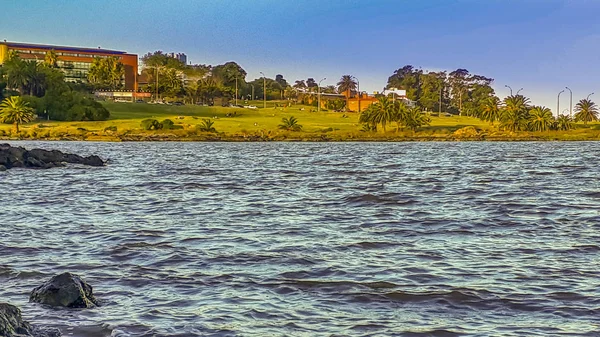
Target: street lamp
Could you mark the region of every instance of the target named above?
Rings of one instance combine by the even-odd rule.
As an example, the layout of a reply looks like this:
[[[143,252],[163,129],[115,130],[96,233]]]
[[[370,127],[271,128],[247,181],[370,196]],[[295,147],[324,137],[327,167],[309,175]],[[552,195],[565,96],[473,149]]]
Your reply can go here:
[[[237,108],[238,102],[237,103],[238,96],[238,79],[236,75],[235,80],[235,86],[236,84],[235,93],[235,104]]]
[[[570,104],[569,113],[569,117],[572,117],[572,95],[573,95],[572,91],[569,87],[565,87],[566,89],[570,91]]]
[[[518,94],[524,89],[522,88],[521,88],[517,91],[516,95],[520,95]]]
[[[318,87],[317,85],[318,89],[318,112],[320,112],[321,105],[320,94],[320,85],[322,81],[326,80],[326,78],[324,78],[318,82]]]
[[[593,91],[592,93],[591,93],[587,96],[586,100],[589,100],[590,96],[595,94],[594,93]]]
[[[264,103],[263,108],[267,109],[266,108],[266,77],[264,73],[262,72],[259,73],[263,75],[263,99]]]
[[[560,95],[566,90],[563,90],[558,93],[557,102],[557,118],[560,114]]]
[[[510,95],[512,96],[513,95],[513,91],[511,87],[507,85],[505,85],[505,87],[510,89]]]

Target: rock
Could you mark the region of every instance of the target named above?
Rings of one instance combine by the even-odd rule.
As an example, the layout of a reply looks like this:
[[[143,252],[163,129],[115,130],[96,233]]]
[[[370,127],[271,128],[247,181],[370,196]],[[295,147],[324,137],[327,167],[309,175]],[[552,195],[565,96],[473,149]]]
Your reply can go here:
[[[105,162],[98,156],[92,156],[84,157],[73,154],[69,154],[56,150],[51,151],[40,149],[27,150],[21,147],[13,147],[8,144],[0,144],[0,165],[4,166],[6,169],[23,167],[26,168],[37,168],[44,169],[63,166],[66,163],[78,164],[92,166],[104,166]]]
[[[32,325],[22,319],[21,312],[17,307],[6,303],[0,303],[0,336],[7,337],[20,337],[24,336],[41,337],[57,337],[61,336],[60,331],[55,329],[44,329],[32,326]]]
[[[91,308],[97,306],[98,303],[93,294],[92,287],[77,275],[69,273],[64,273],[53,277],[48,281],[34,289],[31,294],[29,301],[54,306],[58,306],[74,308]]]
[[[8,169],[3,165],[0,165],[0,172],[5,171]]]

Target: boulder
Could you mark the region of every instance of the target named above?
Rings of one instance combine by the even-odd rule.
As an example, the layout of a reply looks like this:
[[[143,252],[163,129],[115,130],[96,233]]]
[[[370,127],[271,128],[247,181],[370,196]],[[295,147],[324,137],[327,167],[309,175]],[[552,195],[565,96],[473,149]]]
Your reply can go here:
[[[99,157],[95,155],[84,157],[74,154],[70,154],[55,150],[50,151],[41,149],[37,149],[27,150],[21,147],[13,147],[8,144],[0,144],[0,164],[8,169],[21,167],[26,168],[36,168],[43,169],[64,166],[64,163],[78,164],[92,166],[104,166],[105,162]]]
[[[53,277],[48,281],[34,289],[30,295],[29,301],[48,305],[75,308],[91,308],[99,305],[93,294],[92,287],[80,277],[74,274],[68,273],[64,273]]]
[[[20,337],[24,336],[41,337],[57,337],[61,336],[60,331],[55,329],[44,329],[35,327],[22,319],[21,311],[15,306],[5,303],[0,303],[0,336],[7,337]]]

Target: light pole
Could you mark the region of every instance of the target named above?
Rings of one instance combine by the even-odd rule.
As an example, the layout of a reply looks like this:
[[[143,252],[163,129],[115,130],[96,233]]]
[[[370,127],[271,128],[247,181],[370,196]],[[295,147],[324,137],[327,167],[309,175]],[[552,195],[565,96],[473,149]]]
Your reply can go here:
[[[593,91],[592,93],[591,93],[587,96],[586,100],[589,100],[590,96],[595,94],[594,93]]]
[[[572,93],[573,95],[572,91],[569,87],[565,87],[566,89],[570,91],[570,104],[569,113],[569,117],[572,117]]]
[[[512,96],[513,95],[513,91],[511,87],[507,85],[505,85],[505,87],[510,89],[510,95]]]
[[[326,78],[324,78],[318,82],[318,87],[317,85],[318,89],[318,112],[320,112],[321,105],[320,94],[320,85],[322,81],[326,80]]]
[[[440,88],[439,105],[439,112],[438,117],[441,117],[442,107],[442,102],[443,88],[443,84]]]
[[[236,75],[235,80],[236,87],[235,90],[235,104],[237,108],[238,102],[237,103],[238,96],[238,79]]]
[[[266,77],[264,73],[262,72],[259,73],[263,75],[263,102],[264,100],[263,108],[267,109],[266,108]]]
[[[558,93],[557,102],[557,118],[560,114],[560,95],[566,90],[563,90]]]
[[[254,85],[252,84],[250,84],[252,89],[251,92],[252,92],[251,96],[251,100],[254,100],[255,99],[254,94]]]
[[[522,88],[521,88],[517,91],[516,95],[520,95],[518,94],[524,89]]]

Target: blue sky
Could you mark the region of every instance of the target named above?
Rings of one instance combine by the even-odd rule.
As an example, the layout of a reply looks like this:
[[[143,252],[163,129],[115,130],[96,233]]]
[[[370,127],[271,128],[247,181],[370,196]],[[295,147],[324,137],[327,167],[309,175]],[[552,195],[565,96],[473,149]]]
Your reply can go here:
[[[600,101],[600,20],[596,19],[600,11],[600,0],[312,0],[143,0],[33,0],[25,1],[5,0],[0,13],[0,38],[12,41],[110,48],[141,54],[156,50],[184,52],[193,63],[217,64],[232,60],[237,62],[249,72],[249,79],[260,77],[260,70],[272,78],[280,72],[289,82],[310,77],[317,79],[328,78],[322,83],[335,84],[343,74],[352,74],[360,80],[362,90],[381,90],[394,70],[408,64],[431,70],[465,68],[472,72],[494,78],[497,93],[502,96],[507,94],[506,84],[532,98],[533,102],[556,109],[556,94],[566,86],[573,88],[575,101],[595,91]],[[561,111],[568,106],[568,96],[561,96]]]

